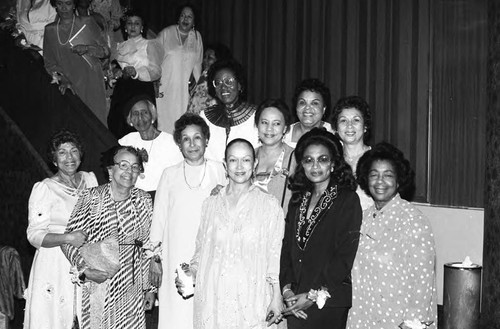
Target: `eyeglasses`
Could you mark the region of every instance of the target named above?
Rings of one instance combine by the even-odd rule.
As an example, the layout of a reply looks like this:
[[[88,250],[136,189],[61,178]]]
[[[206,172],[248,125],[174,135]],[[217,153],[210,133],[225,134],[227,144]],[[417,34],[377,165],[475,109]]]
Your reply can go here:
[[[328,156],[324,155],[323,155],[316,159],[315,159],[311,157],[307,157],[303,158],[301,162],[304,167],[312,167],[316,161],[317,164],[321,166],[326,166],[330,164],[331,162],[331,160]]]
[[[136,173],[140,173],[142,171],[142,167],[141,165],[137,163],[131,164],[127,161],[126,160],[122,160],[122,161],[113,163],[116,165],[118,165],[121,170],[126,171],[130,168],[131,168],[132,172]]]
[[[236,78],[232,77],[224,77],[223,79],[217,80],[213,80],[212,83],[214,87],[214,88],[218,88],[222,86],[223,83],[226,87],[233,88],[236,86]]]

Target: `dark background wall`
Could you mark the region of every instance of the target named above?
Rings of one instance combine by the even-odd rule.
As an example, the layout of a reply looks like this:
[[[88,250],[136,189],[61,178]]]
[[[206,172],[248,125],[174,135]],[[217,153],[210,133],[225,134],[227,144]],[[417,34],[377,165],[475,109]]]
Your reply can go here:
[[[374,113],[372,142],[387,140],[402,149],[411,161],[417,173],[417,187],[415,200],[440,205],[482,207],[484,185],[486,82],[487,20],[486,0],[306,0],[200,0],[193,2],[202,10],[195,27],[201,31],[205,44],[216,41],[223,42],[231,48],[236,58],[247,67],[249,82],[249,100],[258,103],[268,97],[283,97],[290,105],[294,87],[302,78],[316,77],[326,82],[332,92],[332,102],[343,96],[357,94],[366,98]],[[147,1],[131,1],[132,5],[139,7],[149,16],[150,26],[158,32],[162,27],[175,23],[174,14],[176,6],[182,1],[151,0]]]

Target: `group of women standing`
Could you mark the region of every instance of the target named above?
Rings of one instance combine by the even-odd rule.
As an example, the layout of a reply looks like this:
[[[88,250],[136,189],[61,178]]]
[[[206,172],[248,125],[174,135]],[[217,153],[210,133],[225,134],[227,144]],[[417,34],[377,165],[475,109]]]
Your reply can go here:
[[[301,81],[294,92],[292,112],[280,99],[268,99],[257,106],[246,101],[247,83],[243,67],[231,57],[228,49],[214,44],[201,71],[203,41],[195,27],[195,9],[183,5],[178,14],[178,24],[164,29],[155,42],[142,37],[144,22],[139,14],[128,15],[126,22],[127,41],[117,45],[118,77],[111,113],[126,123],[115,127],[121,143],[102,157],[110,181],[99,187],[92,173],[77,172],[84,151],[77,137],[69,131],[58,132],[51,141],[50,161],[57,167],[57,174],[34,185],[29,204],[28,240],[37,248],[27,296],[25,328],[66,328],[77,319],[83,328],[145,328],[144,309],[152,308],[157,287],[160,307],[159,328],[268,328],[394,328],[406,320],[416,320],[435,326],[434,242],[428,220],[402,197],[411,189],[414,175],[402,152],[386,142],[370,147],[371,114],[367,103],[357,95],[341,98],[332,109],[329,88],[316,78]],[[49,54],[49,67],[56,68],[64,52],[91,64],[98,58],[105,57],[108,48],[97,39],[90,44],[71,45],[75,27],[92,28],[92,23],[72,14],[73,0],[56,0],[58,20],[46,29],[46,39],[54,32],[61,47]],[[175,275],[176,269],[194,280],[194,298],[182,295],[188,284]],[[78,88],[70,74],[59,75],[61,91]],[[161,79],[156,102],[152,80]],[[189,80],[198,81],[189,98]]]

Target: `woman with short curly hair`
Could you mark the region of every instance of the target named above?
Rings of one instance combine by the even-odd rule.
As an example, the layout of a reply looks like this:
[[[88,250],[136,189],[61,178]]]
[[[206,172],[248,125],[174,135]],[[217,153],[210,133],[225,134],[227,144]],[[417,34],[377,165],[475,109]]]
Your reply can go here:
[[[349,328],[396,328],[405,321],[417,320],[425,323],[434,322],[427,328],[436,328],[435,248],[432,230],[428,219],[409,202],[401,198],[410,196],[414,185],[414,173],[401,151],[389,143],[383,142],[376,145],[362,156],[358,163],[357,178],[362,189],[374,199],[374,205],[367,209],[364,214],[358,251],[353,268],[353,305],[349,315]]]

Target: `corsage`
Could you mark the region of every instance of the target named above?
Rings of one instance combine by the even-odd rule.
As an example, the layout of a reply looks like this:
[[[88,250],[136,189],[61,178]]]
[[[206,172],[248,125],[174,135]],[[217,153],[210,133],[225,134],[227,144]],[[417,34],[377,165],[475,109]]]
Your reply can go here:
[[[153,259],[155,262],[160,263],[162,259],[162,250],[161,241],[156,243],[149,242],[143,245],[142,247],[144,250],[146,259]]]
[[[318,309],[322,309],[324,306],[328,298],[331,298],[331,296],[326,288],[322,287],[319,290],[311,289],[308,293],[306,297],[317,304]]]

